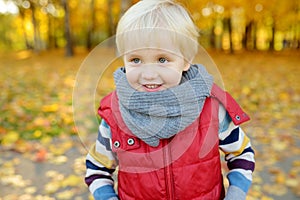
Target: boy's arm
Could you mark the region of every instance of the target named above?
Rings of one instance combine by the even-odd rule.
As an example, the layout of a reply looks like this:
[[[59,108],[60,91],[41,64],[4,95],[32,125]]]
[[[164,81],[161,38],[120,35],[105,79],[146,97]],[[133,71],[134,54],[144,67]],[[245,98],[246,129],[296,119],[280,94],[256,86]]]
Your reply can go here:
[[[90,191],[93,195],[96,200],[117,200],[118,198],[114,190],[114,181],[112,175],[115,170],[116,164],[117,166],[117,161],[114,154],[111,149],[111,134],[110,129],[106,122],[103,119],[99,126],[98,137],[95,144],[92,147],[86,157],[86,168],[87,168],[86,172],[85,181],[88,186]]]
[[[252,182],[252,173],[254,170],[255,165],[254,156],[254,152],[251,146],[250,140],[239,126],[234,125],[229,115],[225,110],[223,120],[221,117],[220,121],[219,138],[219,146],[221,150],[225,153],[225,160],[227,161],[227,165],[229,169],[229,172],[227,176],[230,184],[226,195],[225,200],[244,200]],[[221,113],[223,108],[220,107]],[[220,112],[218,117],[220,118]]]

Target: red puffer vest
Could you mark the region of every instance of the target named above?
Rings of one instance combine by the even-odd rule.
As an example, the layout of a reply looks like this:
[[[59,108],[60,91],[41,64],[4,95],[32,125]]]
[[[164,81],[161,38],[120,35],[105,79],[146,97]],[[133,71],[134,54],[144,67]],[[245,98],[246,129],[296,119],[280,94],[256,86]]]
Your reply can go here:
[[[202,199],[207,200],[216,200],[224,198],[224,191],[221,172],[218,138],[218,133],[219,123],[218,116],[219,102],[223,104],[235,124],[239,124],[250,119],[247,116],[229,94],[220,89],[218,86],[214,85],[211,93],[211,97],[207,98],[200,116],[188,127],[171,138],[161,140],[158,147],[151,147],[132,134],[123,121],[119,109],[116,91],[107,96],[101,101],[101,105],[98,112],[103,119],[109,124],[112,134],[112,149],[117,155],[119,161],[118,184],[118,194],[121,200],[198,200]]]

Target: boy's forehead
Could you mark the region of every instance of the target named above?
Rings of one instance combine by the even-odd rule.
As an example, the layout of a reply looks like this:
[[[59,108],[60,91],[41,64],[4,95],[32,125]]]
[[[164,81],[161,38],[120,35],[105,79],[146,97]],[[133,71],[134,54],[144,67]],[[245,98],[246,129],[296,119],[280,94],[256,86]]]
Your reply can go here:
[[[125,52],[133,52],[142,49],[155,50],[159,50],[164,51],[177,53],[180,52],[179,49],[179,47],[169,39],[165,39],[161,38],[157,39],[154,40],[154,39],[149,40],[148,38],[143,39],[141,38],[128,38],[126,43],[125,44],[124,48]]]
[[[159,49],[163,50],[177,54],[181,52],[180,48],[182,43],[184,42],[183,37],[178,34],[179,33],[163,30],[156,30],[150,29],[152,30],[145,30],[133,31],[124,33],[123,38],[123,52],[120,53],[124,53],[134,51],[138,49],[146,49],[144,48],[153,49]]]

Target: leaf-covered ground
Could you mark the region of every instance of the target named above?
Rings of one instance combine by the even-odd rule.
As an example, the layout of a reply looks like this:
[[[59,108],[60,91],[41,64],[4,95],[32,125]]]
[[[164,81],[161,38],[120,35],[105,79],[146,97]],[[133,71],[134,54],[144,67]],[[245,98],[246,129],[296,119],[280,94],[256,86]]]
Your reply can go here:
[[[69,199],[74,199],[78,200],[91,198],[83,181],[85,167],[84,158],[87,152],[86,148],[90,143],[81,139],[77,136],[72,113],[72,94],[75,77],[80,65],[88,54],[78,51],[76,56],[72,58],[65,58],[62,51],[33,54],[29,52],[7,53],[0,54],[0,85],[1,89],[0,104],[1,108],[0,119],[0,200]],[[222,52],[209,52],[221,72],[225,87],[238,101],[253,119],[242,127],[250,137],[256,153],[256,169],[254,176],[253,185],[247,199],[252,200],[256,199],[271,200],[284,199],[291,200],[300,198],[300,85],[299,81],[300,73],[299,63],[300,59],[300,51],[268,52],[243,52],[235,54],[226,54]],[[112,78],[104,77],[109,83]],[[91,141],[97,136],[93,134]]]

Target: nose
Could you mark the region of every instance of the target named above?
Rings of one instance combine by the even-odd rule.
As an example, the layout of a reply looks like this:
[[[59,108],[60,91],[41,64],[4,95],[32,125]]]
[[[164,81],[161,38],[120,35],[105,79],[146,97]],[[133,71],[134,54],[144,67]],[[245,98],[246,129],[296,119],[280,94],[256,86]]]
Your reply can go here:
[[[155,66],[153,65],[146,65],[148,66],[144,66],[142,70],[142,74],[141,75],[143,79],[148,80],[153,80],[157,78],[158,76],[157,70]]]

